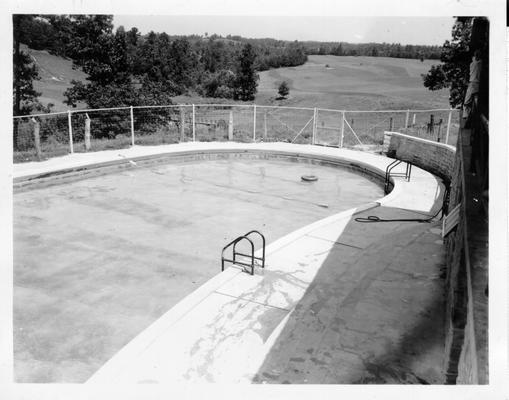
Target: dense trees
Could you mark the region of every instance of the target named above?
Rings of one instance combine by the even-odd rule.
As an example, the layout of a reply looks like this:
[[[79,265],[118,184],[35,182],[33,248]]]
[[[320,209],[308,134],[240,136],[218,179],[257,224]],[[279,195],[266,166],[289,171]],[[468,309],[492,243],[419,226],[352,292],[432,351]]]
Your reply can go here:
[[[202,86],[202,90],[203,94],[207,97],[228,98],[233,98],[234,94],[235,79],[235,75],[232,71],[228,70],[221,70],[212,74],[208,74],[204,81]]]
[[[68,19],[60,16],[53,15],[46,18],[38,15],[16,14],[13,17],[13,22],[18,24],[15,30],[18,30],[19,38],[22,43],[33,49],[40,50],[46,50],[55,55],[65,56],[65,51],[66,43],[64,37],[68,27]]]
[[[234,82],[234,98],[246,101],[254,99],[257,89],[257,82],[259,77],[255,69],[255,63],[256,55],[252,45],[248,43],[243,48],[238,60],[238,64],[236,78]]]
[[[297,42],[291,43],[266,39],[226,39],[216,35],[204,38],[194,35],[184,37],[170,36],[165,33],[150,32],[143,37],[134,27],[127,33],[122,26],[112,33],[111,16],[70,16],[73,34],[82,38],[78,40],[70,40],[65,53],[89,75],[89,84],[73,82],[73,87],[66,92],[69,105],[76,105],[80,100],[93,107],[100,107],[127,104],[134,105],[155,103],[156,99],[167,104],[171,103],[171,97],[190,91],[195,91],[205,96],[231,98],[247,101],[254,99],[258,79],[256,71],[281,66],[300,65],[307,60],[303,47]],[[91,33],[84,34],[83,29],[88,22]]]
[[[82,37],[73,41],[69,53],[74,63],[88,73],[88,83],[72,81],[73,86],[65,92],[68,104],[73,106],[82,101],[92,108],[112,107],[130,105],[171,104],[171,97],[182,92],[189,83],[188,74],[192,68],[186,60],[184,55],[189,51],[187,43],[171,42],[166,34],[157,35],[151,31],[143,41],[135,27],[128,32],[121,26],[113,34],[110,16],[81,16],[73,21],[77,26],[75,31]],[[80,33],[84,23],[89,25],[88,34]]]
[[[91,108],[109,107],[125,105],[136,99],[131,82],[131,73],[128,62],[127,43],[127,36],[122,26],[113,34],[112,16],[104,15],[79,15],[72,17],[72,37],[69,42],[66,53],[72,58],[74,64],[82,69],[88,76],[88,83],[72,81],[73,86],[64,93],[67,98],[66,103],[74,107],[78,102],[84,102]]]
[[[261,71],[267,70],[271,68],[288,67],[302,65],[307,61],[307,55],[303,45],[299,42],[290,42],[278,41],[271,39],[250,39],[248,43],[252,44],[256,50],[257,54],[257,69]]]
[[[452,31],[452,39],[445,42],[442,48],[440,59],[442,63],[437,65],[433,65],[428,73],[423,76],[423,80],[424,86],[431,90],[437,90],[445,88],[450,88],[450,93],[449,102],[452,107],[456,107],[461,105],[465,95],[469,77],[469,66],[471,59],[471,53],[469,46],[471,31],[471,22],[472,18],[460,18],[454,25]]]
[[[302,43],[305,50],[306,54],[311,55],[315,54],[320,55],[356,56],[391,57],[397,58],[430,59],[439,59],[441,52],[441,46],[411,45],[402,45],[399,43],[364,43],[356,44],[341,42],[319,42],[307,41]]]
[[[30,114],[34,110],[46,112],[50,112],[51,104],[45,107],[36,99],[40,94],[34,88],[33,81],[39,79],[38,69],[28,54],[21,50],[21,43],[26,41],[25,29],[32,24],[33,17],[29,15],[13,15],[13,116]],[[15,119],[13,133],[13,145],[16,150],[18,147],[18,121]]]
[[[33,86],[33,80],[39,79],[38,69],[33,63],[29,55],[21,50],[21,43],[23,39],[23,27],[29,25],[32,18],[22,15],[14,15],[13,20],[13,109],[14,115],[22,115],[29,114],[35,106],[36,98],[41,94],[36,92]]]

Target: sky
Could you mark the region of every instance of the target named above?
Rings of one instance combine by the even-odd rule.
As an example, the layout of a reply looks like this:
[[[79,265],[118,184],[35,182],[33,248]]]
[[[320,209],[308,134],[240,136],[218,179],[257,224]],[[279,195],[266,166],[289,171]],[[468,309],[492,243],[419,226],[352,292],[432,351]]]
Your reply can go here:
[[[156,15],[114,15],[114,22],[115,27],[123,25],[126,30],[135,27],[144,34],[152,30],[156,32],[165,32],[170,35],[206,34],[211,35],[215,33],[222,36],[230,35],[238,35],[249,38],[271,38],[283,40],[292,40],[339,41],[354,43],[381,42],[420,45],[442,45],[446,39],[450,39],[454,18],[450,17],[338,17],[316,16],[224,16],[170,15],[166,16]]]

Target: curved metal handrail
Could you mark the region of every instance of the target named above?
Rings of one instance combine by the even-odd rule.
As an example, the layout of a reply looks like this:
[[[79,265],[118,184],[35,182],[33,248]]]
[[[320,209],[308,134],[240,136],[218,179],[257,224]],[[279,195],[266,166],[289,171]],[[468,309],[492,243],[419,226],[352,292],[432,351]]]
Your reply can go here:
[[[246,266],[251,267],[251,275],[254,275],[254,258],[255,260],[254,251],[254,245],[252,240],[247,237],[248,236],[243,235],[238,237],[223,247],[222,254],[222,271],[224,271],[224,267],[225,261],[233,264],[237,264]],[[250,243],[251,247],[251,256],[247,255],[244,256],[251,257],[251,263],[249,264],[236,260],[236,255],[245,255],[243,254],[235,252],[236,244],[245,239]],[[224,254],[227,249],[232,246],[233,244],[233,259],[229,259],[225,258]]]
[[[236,263],[236,256],[239,255],[249,257],[251,257],[251,264],[254,269],[254,244],[252,240],[247,237],[247,235],[244,235],[240,237],[239,236],[238,240],[233,243],[233,263]],[[248,240],[251,245],[251,255],[247,255],[242,253],[238,253],[236,250],[236,245],[242,241],[242,239],[244,239]]]
[[[412,164],[406,161],[396,159],[386,166],[385,176],[384,193],[387,194],[389,193],[390,180],[391,176],[398,176],[403,177],[408,181],[410,181],[411,172]],[[391,170],[403,162],[406,162],[406,169],[405,173],[391,173]]]
[[[262,241],[262,258],[261,256],[262,262],[262,266],[260,267],[264,268],[265,264],[265,247],[266,241],[264,235],[260,232],[256,230],[252,230],[250,231],[243,236],[247,236],[246,237],[253,233],[255,233],[259,235],[261,237]],[[259,259],[258,257],[257,259]]]
[[[221,256],[222,260],[222,271],[224,271],[225,266],[225,262],[229,262],[233,264],[236,264],[249,267],[251,268],[251,275],[254,275],[255,260],[261,261],[261,267],[264,268],[265,266],[265,243],[266,243],[264,235],[260,232],[256,230],[252,230],[245,234],[236,238],[223,247]],[[257,234],[261,237],[262,241],[262,257],[256,257],[254,254],[254,245],[253,241],[248,236],[253,234]],[[242,240],[246,240],[250,243],[251,249],[251,254],[245,254],[237,251],[236,247]],[[232,246],[232,259],[225,258],[225,251]],[[237,256],[241,256],[250,258],[250,263],[245,262],[237,260]]]

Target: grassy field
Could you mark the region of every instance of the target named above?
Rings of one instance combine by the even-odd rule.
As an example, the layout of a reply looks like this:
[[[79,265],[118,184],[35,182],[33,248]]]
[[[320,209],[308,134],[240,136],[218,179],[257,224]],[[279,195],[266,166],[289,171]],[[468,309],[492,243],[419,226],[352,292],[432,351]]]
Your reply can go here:
[[[276,100],[278,84],[284,80],[288,82],[290,87],[290,97],[282,103],[291,106],[316,107],[334,109],[359,110],[448,108],[448,90],[432,92],[423,86],[421,74],[425,74],[436,61],[430,60],[399,59],[382,57],[322,56],[309,56],[309,60],[304,66],[277,69],[261,72],[256,104],[279,104],[283,102]]]

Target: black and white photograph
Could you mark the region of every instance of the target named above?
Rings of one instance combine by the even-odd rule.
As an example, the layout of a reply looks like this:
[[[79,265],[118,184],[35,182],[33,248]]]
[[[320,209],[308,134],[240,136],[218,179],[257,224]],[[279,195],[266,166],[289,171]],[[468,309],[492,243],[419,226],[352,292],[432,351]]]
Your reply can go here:
[[[108,391],[106,398],[140,398],[146,390],[168,397],[273,398],[331,397],[391,398],[395,396],[505,398],[509,395],[507,212],[507,34],[503,1],[457,1],[438,8],[439,1],[390,2],[231,2],[78,2],[46,4],[36,0],[2,5],[4,68],[2,102],[4,118],[1,212],[3,216],[1,374],[7,398],[98,398]]]

